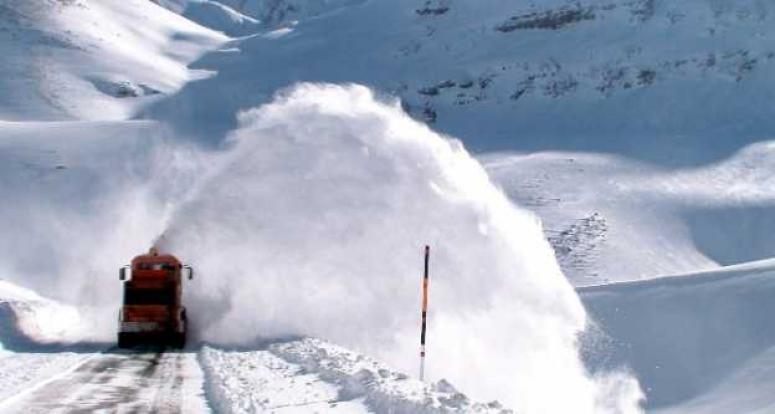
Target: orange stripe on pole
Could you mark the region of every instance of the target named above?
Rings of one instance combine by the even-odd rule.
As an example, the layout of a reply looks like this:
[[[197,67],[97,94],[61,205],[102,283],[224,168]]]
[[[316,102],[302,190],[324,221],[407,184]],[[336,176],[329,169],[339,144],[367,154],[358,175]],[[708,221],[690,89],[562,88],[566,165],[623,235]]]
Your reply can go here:
[[[428,299],[428,280],[426,277],[423,282],[423,293],[422,310],[427,313]]]
[[[427,244],[425,247],[424,264],[422,308],[421,317],[420,358],[421,356],[420,365],[420,380],[424,380],[424,362],[426,351],[425,347],[426,341],[427,310],[428,304],[429,271],[429,252],[430,248]]]

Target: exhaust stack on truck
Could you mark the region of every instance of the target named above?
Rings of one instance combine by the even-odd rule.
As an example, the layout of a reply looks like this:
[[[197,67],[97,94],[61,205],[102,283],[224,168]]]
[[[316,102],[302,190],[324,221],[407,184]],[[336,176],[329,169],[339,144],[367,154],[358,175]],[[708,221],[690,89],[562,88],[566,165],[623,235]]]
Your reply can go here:
[[[160,254],[156,248],[151,248],[148,254],[140,255],[134,258],[130,265],[120,269],[119,277],[123,284],[123,303],[119,313],[118,348],[126,348],[138,345],[161,344],[181,348],[185,345],[187,330],[186,310],[182,303],[182,279],[185,272],[189,280],[193,278],[193,269],[189,266],[185,266],[174,256],[167,254]]]

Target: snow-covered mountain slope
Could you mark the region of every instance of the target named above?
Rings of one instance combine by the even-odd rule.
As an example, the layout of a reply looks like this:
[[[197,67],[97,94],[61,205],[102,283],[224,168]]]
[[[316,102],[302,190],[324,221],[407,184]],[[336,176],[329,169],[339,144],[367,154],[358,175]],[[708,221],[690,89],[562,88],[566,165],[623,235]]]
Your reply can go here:
[[[368,0],[219,0],[219,2],[241,12],[254,17],[258,19],[268,26],[276,26],[304,19],[313,18],[330,13],[335,12],[345,7],[352,6],[356,6],[364,3]],[[190,2],[191,4],[191,0],[182,0]]]
[[[403,109],[441,131],[452,134],[494,167],[488,170],[515,201],[529,206],[541,216],[564,268],[575,284],[594,284],[606,280],[630,280],[691,271],[774,255],[765,230],[753,235],[740,229],[766,229],[774,195],[765,182],[772,172],[770,149],[762,142],[771,139],[773,126],[767,102],[774,86],[768,70],[773,54],[767,39],[772,36],[772,6],[765,3],[695,0],[673,4],[655,1],[547,1],[530,5],[494,0],[479,2],[402,0],[398,1],[332,2],[294,22],[268,28],[238,44],[240,52],[210,54],[196,66],[219,72],[222,76],[187,85],[181,93],[149,109],[146,115],[175,125],[177,132],[200,142],[219,143],[236,125],[235,112],[268,101],[278,89],[300,81],[359,82],[402,100]],[[296,10],[291,2],[247,1],[244,8],[276,5]],[[544,153],[523,159],[488,153],[494,151]],[[711,231],[720,216],[729,229]],[[628,188],[649,181],[651,187],[635,192]]]
[[[672,6],[657,2],[589,3],[587,17],[554,27],[550,21],[574,15],[575,7],[561,2],[542,3],[530,21],[547,21],[543,25],[521,23],[512,32],[494,23],[515,6],[494,1],[470,11],[464,3],[397,3],[309,2],[303,8],[290,2],[252,1],[214,5],[212,1],[173,2],[178,11],[212,19],[225,19],[223,30],[240,30],[242,19],[234,9],[257,15],[283,9],[299,11],[301,22],[240,42],[241,53],[232,48],[210,55],[197,66],[223,73],[218,79],[189,84],[183,91],[150,111],[153,116],[171,122],[173,127],[218,143],[235,124],[236,111],[267,101],[276,89],[297,80],[330,80],[361,81],[403,98],[405,108],[418,115],[418,108],[437,119],[433,127],[452,132],[470,147],[485,149],[497,141],[488,126],[515,132],[508,145],[493,144],[510,150],[567,149],[617,153],[614,168],[626,168],[646,174],[667,169],[629,161],[628,157],[656,161],[660,164],[683,165],[720,158],[729,160],[747,142],[767,138],[767,122],[751,124],[752,116],[725,106],[749,101],[748,109],[762,111],[769,106],[756,104],[751,94],[767,90],[766,76],[755,77],[767,60],[760,60],[739,79],[711,71],[690,71],[646,86],[615,89],[580,100],[578,91],[553,98],[541,95],[545,87],[531,87],[520,97],[522,108],[503,96],[511,75],[499,74],[486,81],[484,99],[465,105],[447,102],[451,89],[476,91],[481,86],[452,80],[458,86],[433,86],[427,74],[450,72],[476,80],[479,66],[516,59],[531,62],[572,60],[575,64],[592,65],[616,48],[628,49],[641,44],[637,60],[664,59],[685,50],[688,55],[734,43],[742,47],[766,36],[769,6],[759,3],[711,3],[697,0]],[[508,169],[498,168],[499,182],[518,203],[532,197],[552,201],[574,199],[578,190],[589,200],[572,209],[566,202],[532,207],[542,216],[564,268],[576,284],[587,284],[690,271],[740,261],[723,255],[723,247],[711,245],[726,238],[709,233],[707,223],[722,215],[751,223],[745,228],[760,228],[770,206],[766,200],[721,200],[726,191],[714,196],[716,203],[685,208],[657,198],[634,207],[635,201],[622,199],[615,209],[597,188],[614,182],[597,173],[587,177],[581,170],[557,183],[553,176],[536,180],[535,194],[509,177]],[[739,120],[726,125],[746,124],[744,133],[719,138],[714,131],[705,130],[690,134],[673,127],[669,135],[637,129],[643,114],[659,118],[659,128],[668,128],[672,118],[659,115],[661,110],[679,114],[681,123],[693,112],[700,116],[713,105]],[[546,132],[584,108],[595,108],[588,128],[578,123],[573,131]],[[749,160],[724,174],[743,174],[767,176],[764,160]],[[536,127],[524,127],[539,118],[524,112],[550,103],[557,117]],[[132,113],[144,98],[121,99],[101,96],[121,106],[121,117]],[[614,138],[604,131],[610,117],[627,123],[627,134]],[[668,109],[685,95],[704,102],[693,111]],[[677,38],[668,48],[654,32],[668,27]],[[401,43],[417,41],[422,47],[406,56],[395,52]],[[767,257],[767,243],[760,243],[745,260]],[[704,120],[691,123],[699,128],[721,119],[710,113]],[[340,65],[354,47],[359,64]],[[719,188],[712,182],[692,181],[692,187]],[[589,56],[578,53],[577,42],[589,43]],[[628,74],[638,65],[616,58]],[[530,76],[536,83],[549,82],[558,76]],[[371,27],[375,15],[392,24]],[[105,113],[106,104],[87,113],[89,117]],[[722,85],[704,98],[701,92],[717,83]],[[635,113],[627,100],[647,108]],[[712,69],[723,72],[732,68],[718,63]],[[676,87],[686,83],[693,88],[690,94]],[[580,250],[566,252],[572,242],[581,245]],[[459,129],[456,123],[477,126],[472,130]],[[504,42],[504,36],[518,36],[520,40]],[[649,103],[655,93],[660,94],[659,103]],[[733,244],[751,246],[752,238]],[[503,112],[506,119],[492,120],[493,116]],[[602,232],[616,240],[603,242]],[[454,111],[455,117],[443,116],[443,111]],[[601,105],[617,106],[618,110],[606,110]],[[514,167],[520,175],[533,173]],[[582,159],[589,155],[578,154],[567,156]],[[78,60],[75,52],[66,60]],[[348,49],[335,46],[345,41]]]
[[[775,171],[775,145],[771,142],[762,142],[749,146],[720,162],[696,167],[675,169],[635,162],[619,156],[575,153],[551,153],[526,155],[490,154],[481,158],[490,175],[515,201],[536,211],[543,219],[547,237],[552,244],[565,273],[577,285],[601,284],[610,281],[629,280],[682,272],[690,272],[749,261],[775,257],[775,194],[773,178]]]
[[[10,121],[33,120],[67,120],[76,119],[99,120],[126,119],[144,105],[174,91],[187,81],[205,75],[187,70],[186,65],[225,40],[225,36],[195,24],[146,0],[106,1],[69,0],[37,0],[33,1],[4,1],[0,6],[0,50],[3,58],[0,62],[0,91],[0,120]]]
[[[767,302],[746,292],[769,290],[767,283],[746,273],[710,281],[707,302],[693,281],[645,284],[642,297],[621,286],[583,289],[582,295],[602,331],[588,330],[588,315],[556,263],[535,215],[508,202],[490,177],[518,204],[536,211],[546,223],[546,234],[570,280],[577,285],[688,272],[772,256],[772,145],[766,142],[770,133],[771,6],[761,1],[546,1],[525,6],[504,0],[238,1],[160,1],[183,16],[148,1],[33,1],[2,4],[9,64],[1,67],[5,100],[0,99],[0,188],[13,202],[0,204],[0,277],[75,305],[93,340],[109,340],[115,333],[115,308],[120,298],[115,268],[157,241],[197,267],[199,278],[184,287],[196,338],[215,347],[203,354],[205,399],[237,411],[259,406],[281,408],[264,400],[377,413],[378,401],[398,388],[411,392],[396,405],[417,403],[413,390],[424,389],[434,409],[466,402],[446,383],[405,385],[394,370],[413,372],[416,365],[419,250],[428,242],[433,250],[429,378],[449,380],[477,400],[498,399],[521,413],[638,413],[639,388],[627,365],[645,382],[651,410],[703,410],[716,406],[766,410],[770,402],[755,382],[768,358],[769,335],[754,336]],[[147,377],[134,375],[159,361],[143,356],[110,358],[69,373],[55,384],[91,401],[79,382],[98,383],[104,366],[124,366],[133,385],[158,384],[174,371],[163,369]],[[376,371],[347,361],[368,359],[333,346],[295,341],[289,354],[260,344],[291,335],[322,337],[384,361]],[[268,396],[242,382],[265,381],[282,388],[306,381],[322,401],[281,393]],[[600,344],[603,331],[614,344],[580,358],[578,335],[584,333],[585,344]],[[724,303],[737,288],[750,301],[707,313],[707,304]],[[706,330],[696,336],[718,341],[698,355],[691,353],[698,341],[685,319]],[[654,334],[663,325],[686,344],[673,349]],[[233,40],[184,19],[185,15],[232,35],[257,34]],[[31,89],[70,84],[62,94],[27,94]],[[35,74],[40,67],[70,80],[52,83]],[[461,140],[448,139],[405,116],[405,112]],[[687,306],[669,314],[665,297]],[[8,344],[22,337],[7,329],[0,341]],[[17,346],[14,358],[29,357],[31,348]],[[332,352],[343,357],[331,365],[321,364]],[[24,46],[51,62],[24,56]],[[718,331],[727,326],[742,326],[725,337]],[[475,149],[486,170],[462,146]]]
[[[192,84],[176,99],[165,101],[164,105],[179,109],[185,101],[186,118],[201,118],[207,126],[206,139],[218,139],[211,134],[228,130],[235,126],[234,112],[267,100],[277,89],[298,81],[359,82],[401,97],[407,110],[434,123],[434,127],[460,138],[473,150],[549,150],[609,152],[670,165],[688,165],[724,158],[736,150],[771,133],[771,116],[767,103],[774,87],[767,70],[775,54],[767,40],[772,34],[772,6],[758,0],[745,2],[694,0],[674,4],[650,0],[574,2],[555,0],[528,5],[502,0],[478,2],[401,0],[383,1],[329,3],[336,10],[240,43],[243,54],[211,55],[199,65],[216,69],[233,81],[227,86],[218,81]],[[258,1],[249,4],[284,3]],[[197,124],[189,132],[201,130]]]
[[[190,2],[185,11],[184,16],[206,27],[215,29],[223,32],[231,36],[247,35],[256,33],[259,29],[260,21],[236,11],[220,3],[213,1],[201,1],[199,2]]]
[[[775,260],[765,260],[725,268],[709,272],[579,289],[582,299],[605,339],[598,337],[589,345],[588,364],[593,368],[626,364],[634,370],[645,390],[650,411],[661,413],[769,413],[775,405],[771,392],[775,375],[772,354],[775,347],[775,331],[771,318],[775,288]]]
[[[172,10],[178,12],[188,19],[209,28],[220,31],[230,36],[239,36],[253,34],[257,32],[261,29],[261,21],[240,12],[222,2],[207,0],[183,0],[175,2],[159,3]]]

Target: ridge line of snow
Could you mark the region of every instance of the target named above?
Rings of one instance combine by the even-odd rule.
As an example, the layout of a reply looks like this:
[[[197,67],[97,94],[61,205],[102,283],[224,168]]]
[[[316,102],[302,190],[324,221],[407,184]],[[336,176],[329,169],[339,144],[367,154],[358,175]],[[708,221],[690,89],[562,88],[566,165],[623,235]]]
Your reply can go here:
[[[659,276],[651,279],[611,283],[599,285],[585,286],[576,288],[577,292],[583,294],[587,294],[608,291],[621,291],[652,286],[656,287],[661,285],[678,286],[687,286],[709,282],[721,281],[739,277],[753,277],[761,274],[775,271],[775,258],[749,262],[727,266],[721,268],[689,273]]]
[[[196,358],[203,373],[203,388],[205,400],[214,412],[221,413],[231,413],[232,411],[230,406],[225,403],[229,400],[222,387],[217,386],[214,381],[214,378],[217,374],[207,359],[208,346],[204,346],[197,354]]]

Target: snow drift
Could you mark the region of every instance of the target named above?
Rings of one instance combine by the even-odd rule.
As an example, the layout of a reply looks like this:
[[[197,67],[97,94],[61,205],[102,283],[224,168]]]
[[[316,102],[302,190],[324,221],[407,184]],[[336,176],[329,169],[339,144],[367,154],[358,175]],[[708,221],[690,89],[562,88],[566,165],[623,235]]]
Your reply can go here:
[[[680,275],[650,280],[583,288],[579,289],[582,299],[601,330],[610,338],[596,349],[591,349],[587,358],[591,368],[624,362],[636,372],[647,395],[649,412],[668,413],[756,413],[773,412],[772,390],[775,368],[772,357],[775,350],[775,330],[772,323],[773,296],[775,291],[775,260],[771,259],[726,267],[708,272]]]
[[[272,103],[240,114],[240,126],[227,141],[228,149],[207,162],[210,171],[173,216],[163,240],[166,248],[194,264],[199,274],[198,288],[188,290],[192,319],[198,322],[202,340],[246,345],[261,337],[313,335],[370,352],[409,372],[416,370],[421,250],[426,242],[433,247],[429,336],[429,371],[434,378],[446,377],[478,398],[498,398],[522,412],[594,412],[635,410],[640,393],[634,380],[624,376],[603,386],[588,378],[578,357],[576,341],[586,322],[580,301],[560,271],[535,216],[514,206],[492,185],[482,167],[454,140],[445,139],[403,114],[398,104],[380,103],[366,87],[305,84],[285,92]],[[618,395],[608,395],[608,386],[617,388]]]

